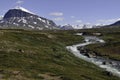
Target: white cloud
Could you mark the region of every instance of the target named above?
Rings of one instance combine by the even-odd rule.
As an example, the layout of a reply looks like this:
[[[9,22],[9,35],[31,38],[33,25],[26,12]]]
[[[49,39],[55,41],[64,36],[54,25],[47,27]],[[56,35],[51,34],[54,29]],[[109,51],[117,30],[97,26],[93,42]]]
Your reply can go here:
[[[63,16],[63,13],[61,12],[53,12],[48,15],[55,16]]]
[[[75,18],[75,16],[71,16],[71,18]]]
[[[19,0],[15,3],[17,4],[21,4],[25,1]]]
[[[82,23],[82,20],[77,20],[74,22],[78,23]]]
[[[62,17],[58,17],[53,19],[56,21],[63,21],[65,19]]]
[[[86,23],[86,25],[90,25],[92,23],[87,22],[89,23]]]
[[[116,19],[119,21],[120,21],[120,18]]]

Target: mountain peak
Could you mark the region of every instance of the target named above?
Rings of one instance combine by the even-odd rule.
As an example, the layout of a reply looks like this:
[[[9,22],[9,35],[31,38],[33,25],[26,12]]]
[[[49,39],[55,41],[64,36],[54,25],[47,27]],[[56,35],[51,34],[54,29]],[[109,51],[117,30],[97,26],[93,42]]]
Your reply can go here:
[[[14,9],[20,10],[31,14],[35,14],[34,13],[20,6],[16,6]]]
[[[3,27],[12,28],[10,27],[14,28],[12,27],[18,28],[19,27],[21,29],[35,29],[39,30],[48,29],[58,29],[57,25],[51,20],[41,17],[37,15],[36,15],[28,10],[22,7],[16,7],[14,8],[7,11],[9,12],[6,12],[2,20],[0,20],[0,26],[5,26]]]

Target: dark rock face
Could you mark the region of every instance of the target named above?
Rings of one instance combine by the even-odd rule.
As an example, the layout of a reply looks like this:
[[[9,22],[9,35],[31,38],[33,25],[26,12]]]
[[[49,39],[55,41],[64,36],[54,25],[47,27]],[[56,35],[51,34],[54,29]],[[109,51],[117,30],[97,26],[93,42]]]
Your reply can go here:
[[[27,12],[24,11],[19,9],[10,9],[5,15],[1,21],[0,19],[0,26],[2,26],[2,28],[6,28],[4,27],[11,28],[15,28],[30,29],[36,29],[40,30],[47,29],[58,29],[57,25],[51,20],[45,19],[47,18],[40,17],[37,15]]]
[[[99,28],[120,28],[120,21],[118,21],[114,23],[109,25],[102,26]]]
[[[120,28],[120,21],[118,21],[114,23],[109,26],[119,26]]]
[[[28,17],[32,16],[32,14],[25,12],[22,11],[17,9],[12,9],[8,11],[5,15],[3,19],[7,19],[13,17]]]

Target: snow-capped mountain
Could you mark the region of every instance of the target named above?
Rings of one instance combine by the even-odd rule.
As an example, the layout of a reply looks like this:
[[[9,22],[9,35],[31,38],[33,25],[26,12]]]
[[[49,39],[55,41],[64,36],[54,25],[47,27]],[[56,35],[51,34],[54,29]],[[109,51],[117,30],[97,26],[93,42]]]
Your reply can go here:
[[[83,29],[84,24],[83,26],[83,24],[79,25],[72,25],[74,29]]]
[[[91,25],[83,25],[85,24],[78,25],[74,25],[66,24],[62,26],[61,27],[62,30],[66,30],[79,29],[88,29],[94,27]]]
[[[0,28],[19,28],[22,29],[20,28],[25,29],[37,29],[41,30],[46,29],[58,29],[57,25],[51,20],[41,17],[37,15],[22,7],[17,7],[13,9],[10,9],[4,16],[2,20],[0,20],[0,26],[3,26]]]
[[[22,11],[32,14],[36,14],[22,7],[18,6],[14,7],[16,8],[12,8],[15,9],[22,10]]]
[[[72,25],[68,24],[61,26],[61,29],[64,30],[70,30],[74,29]]]

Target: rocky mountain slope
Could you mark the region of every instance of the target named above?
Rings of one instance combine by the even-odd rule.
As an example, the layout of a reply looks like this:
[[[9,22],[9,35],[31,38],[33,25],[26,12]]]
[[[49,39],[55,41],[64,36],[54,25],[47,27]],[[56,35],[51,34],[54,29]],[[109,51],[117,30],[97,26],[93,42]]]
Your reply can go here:
[[[33,13],[22,7],[17,7],[13,9],[10,9],[4,16],[2,20],[0,20],[0,26],[3,26],[0,28],[15,28],[30,29],[35,29],[39,30],[48,29],[57,29],[58,28],[56,24],[51,20],[41,17]]]
[[[110,25],[108,26],[110,27],[114,27],[118,28],[119,27],[120,29],[120,21],[118,21]]]
[[[101,25],[93,26],[93,28],[120,28],[120,21],[117,21],[113,23],[108,25]]]

